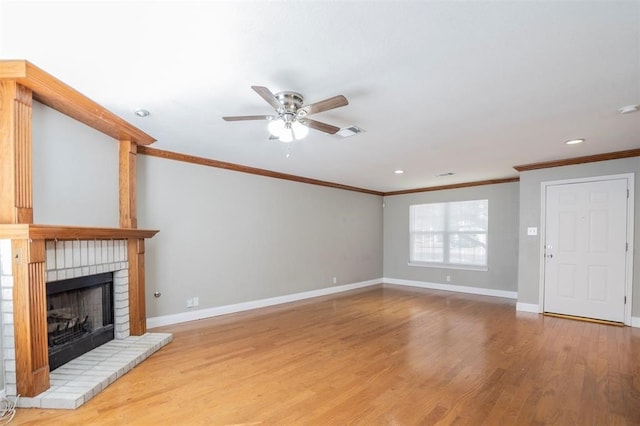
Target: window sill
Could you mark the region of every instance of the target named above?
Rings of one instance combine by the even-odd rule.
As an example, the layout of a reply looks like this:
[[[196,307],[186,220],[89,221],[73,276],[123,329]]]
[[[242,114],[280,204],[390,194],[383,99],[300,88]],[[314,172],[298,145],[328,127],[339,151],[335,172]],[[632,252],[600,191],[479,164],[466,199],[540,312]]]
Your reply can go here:
[[[464,270],[484,272],[489,271],[487,266],[460,265],[452,264],[430,263],[412,262],[408,262],[408,266],[419,267],[434,268],[445,269]]]

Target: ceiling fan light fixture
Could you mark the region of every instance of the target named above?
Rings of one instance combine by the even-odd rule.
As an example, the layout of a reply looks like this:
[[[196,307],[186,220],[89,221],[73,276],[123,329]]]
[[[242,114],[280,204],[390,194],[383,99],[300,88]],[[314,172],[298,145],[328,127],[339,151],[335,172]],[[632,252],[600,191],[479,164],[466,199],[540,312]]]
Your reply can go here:
[[[282,142],[288,143],[293,141],[294,139],[294,132],[290,124],[287,123],[284,128],[280,134],[279,139]]]
[[[298,140],[305,138],[308,134],[309,132],[309,128],[298,121],[294,121],[291,125],[291,127],[293,131],[295,139]]]
[[[285,91],[274,94],[267,88],[262,86],[251,86],[251,88],[274,108],[276,115],[255,115],[233,116],[222,116],[224,121],[269,120],[268,129],[271,135],[270,139],[278,139],[283,142],[289,142],[305,138],[309,132],[309,128],[333,135],[338,132],[341,128],[312,119],[305,116],[345,106],[349,104],[348,100],[342,95],[338,95],[310,104],[304,105],[304,99],[302,95],[296,92]]]
[[[285,128],[285,121],[281,118],[277,118],[277,119],[270,121],[268,125],[268,129],[271,135],[272,135],[279,138],[283,132]]]

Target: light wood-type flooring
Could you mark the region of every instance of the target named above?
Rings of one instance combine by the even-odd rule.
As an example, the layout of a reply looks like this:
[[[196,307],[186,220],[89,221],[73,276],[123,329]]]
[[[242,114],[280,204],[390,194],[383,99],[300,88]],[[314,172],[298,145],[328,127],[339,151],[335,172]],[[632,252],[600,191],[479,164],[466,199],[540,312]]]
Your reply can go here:
[[[557,424],[562,425],[640,425],[640,329],[590,323],[516,312],[514,300],[384,285],[330,296],[156,329],[174,333],[175,340],[76,411],[20,409],[12,424],[197,425],[347,425],[430,425],[434,424],[487,425]]]

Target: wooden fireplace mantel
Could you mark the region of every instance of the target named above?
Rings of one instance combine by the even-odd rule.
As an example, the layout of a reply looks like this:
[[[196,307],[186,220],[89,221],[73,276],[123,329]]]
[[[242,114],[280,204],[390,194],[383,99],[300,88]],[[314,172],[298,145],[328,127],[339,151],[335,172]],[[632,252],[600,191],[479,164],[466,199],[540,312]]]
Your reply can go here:
[[[143,335],[146,331],[144,255],[145,251],[145,239],[153,237],[158,231],[137,229],[136,192],[136,161],[138,145],[151,145],[155,139],[43,70],[25,60],[0,60],[0,239],[11,239],[12,253],[13,294],[17,393],[29,398],[49,389],[49,371],[46,335],[45,240],[97,240],[126,239],[129,265],[129,310],[131,335]],[[63,226],[33,224],[32,139],[32,108],[35,100],[115,139],[119,144],[119,228]]]
[[[82,227],[26,224],[0,224],[0,239],[18,239],[41,240],[102,240],[125,239],[143,239],[152,238],[159,230],[153,230],[126,228]]]

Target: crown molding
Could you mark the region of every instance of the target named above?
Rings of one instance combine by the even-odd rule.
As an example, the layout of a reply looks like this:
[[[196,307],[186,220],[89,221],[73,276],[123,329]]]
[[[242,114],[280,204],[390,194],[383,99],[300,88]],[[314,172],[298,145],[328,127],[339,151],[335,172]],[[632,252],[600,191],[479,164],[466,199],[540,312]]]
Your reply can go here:
[[[513,168],[519,172],[541,169],[557,167],[603,161],[640,156],[640,149],[630,149],[632,150],[619,151],[579,157],[536,163],[514,166]]]

